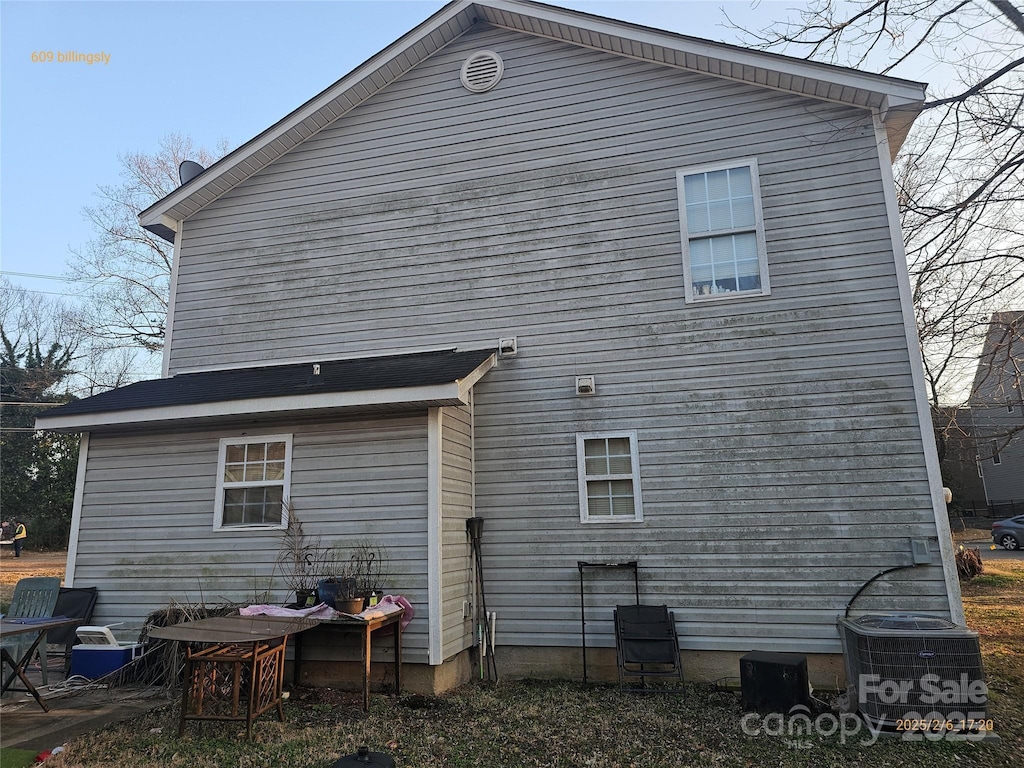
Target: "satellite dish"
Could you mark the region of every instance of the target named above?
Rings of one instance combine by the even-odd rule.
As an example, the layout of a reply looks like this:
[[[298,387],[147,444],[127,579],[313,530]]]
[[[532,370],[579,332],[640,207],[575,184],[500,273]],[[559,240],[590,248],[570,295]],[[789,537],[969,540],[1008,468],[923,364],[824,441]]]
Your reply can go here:
[[[202,165],[193,161],[187,160],[181,163],[179,167],[179,176],[181,185],[185,185],[206,170]]]

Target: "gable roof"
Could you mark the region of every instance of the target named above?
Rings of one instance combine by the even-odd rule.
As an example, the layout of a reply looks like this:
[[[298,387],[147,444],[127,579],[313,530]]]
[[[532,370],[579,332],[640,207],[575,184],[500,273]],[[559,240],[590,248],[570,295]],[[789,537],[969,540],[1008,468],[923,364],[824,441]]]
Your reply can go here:
[[[497,362],[494,349],[461,351],[450,350],[251,368],[242,368],[176,375],[170,378],[141,381],[49,410],[37,416],[37,429],[76,431],[97,427],[259,414],[277,414],[326,409],[369,408],[391,411],[466,404],[469,389]],[[314,376],[314,363],[319,367],[319,374]]]
[[[178,224],[389,85],[435,52],[470,30],[478,22],[694,72],[740,81],[817,99],[878,110],[886,128],[892,157],[901,145],[926,96],[924,84],[715,42],[525,0],[455,0],[287,116],[140,214],[141,226],[171,242]]]
[[[978,363],[968,403],[975,407],[1011,404],[1024,406],[1024,393],[1021,389],[1020,362],[1024,355],[1024,311],[1005,311],[992,314],[987,328],[982,350],[979,355]]]

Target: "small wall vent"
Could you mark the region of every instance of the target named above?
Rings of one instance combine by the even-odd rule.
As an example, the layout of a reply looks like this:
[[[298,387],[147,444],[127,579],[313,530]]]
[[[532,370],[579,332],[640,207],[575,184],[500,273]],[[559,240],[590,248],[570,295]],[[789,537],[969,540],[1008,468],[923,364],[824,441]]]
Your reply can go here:
[[[498,348],[499,356],[505,358],[517,356],[517,337],[508,337],[499,339]]]
[[[577,395],[584,396],[590,396],[596,394],[596,378],[591,375],[586,375],[582,376],[576,376],[576,383],[575,387]]]
[[[487,50],[482,50],[474,53],[467,58],[462,67],[460,75],[461,82],[467,90],[476,93],[481,93],[489,90],[498,84],[503,74],[503,61],[497,53]]]

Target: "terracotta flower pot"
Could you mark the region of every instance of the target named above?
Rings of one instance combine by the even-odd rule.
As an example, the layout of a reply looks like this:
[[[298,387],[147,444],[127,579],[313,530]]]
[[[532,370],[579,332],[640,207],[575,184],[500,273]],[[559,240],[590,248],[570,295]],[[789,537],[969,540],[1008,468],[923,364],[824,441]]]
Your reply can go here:
[[[358,598],[337,598],[335,604],[335,609],[343,613],[356,614],[362,612],[364,605],[364,598],[360,597]]]

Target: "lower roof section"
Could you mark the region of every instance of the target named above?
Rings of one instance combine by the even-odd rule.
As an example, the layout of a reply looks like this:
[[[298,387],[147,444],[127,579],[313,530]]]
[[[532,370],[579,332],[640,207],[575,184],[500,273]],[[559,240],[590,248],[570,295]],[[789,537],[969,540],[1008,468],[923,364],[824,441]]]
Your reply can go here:
[[[168,378],[138,382],[49,410],[37,417],[37,429],[70,432],[187,420],[280,415],[326,410],[374,409],[388,411],[467,404],[471,387],[497,362],[494,349],[461,351],[450,350],[262,367],[240,368],[178,375]]]

